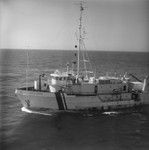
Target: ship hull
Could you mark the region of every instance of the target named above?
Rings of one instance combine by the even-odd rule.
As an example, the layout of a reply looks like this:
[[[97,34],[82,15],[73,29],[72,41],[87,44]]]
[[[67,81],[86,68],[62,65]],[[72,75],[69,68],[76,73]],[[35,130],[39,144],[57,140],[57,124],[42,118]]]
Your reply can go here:
[[[15,92],[22,104],[24,108],[26,108],[32,110],[46,110],[55,111],[62,110],[66,111],[73,110],[95,110],[97,109],[102,111],[106,111],[110,110],[110,111],[118,109],[129,108],[140,106],[146,104],[148,104],[147,101],[143,101],[142,98],[147,98],[148,94],[144,96],[145,95],[140,95],[140,97],[138,100],[134,99],[127,93],[125,93],[121,94],[121,97],[119,99],[119,95],[112,95],[108,94],[102,95],[70,95],[59,93],[54,93],[38,91],[30,91],[19,89],[18,88]],[[108,98],[108,99],[105,98],[109,97]],[[110,99],[111,97],[111,101]],[[116,99],[117,97],[117,101]]]
[[[55,94],[53,93],[46,92],[32,91],[28,91],[20,89],[17,89],[15,92],[18,98],[21,102],[23,106],[23,107],[27,108],[36,109],[45,109],[58,110],[58,106],[56,100]]]

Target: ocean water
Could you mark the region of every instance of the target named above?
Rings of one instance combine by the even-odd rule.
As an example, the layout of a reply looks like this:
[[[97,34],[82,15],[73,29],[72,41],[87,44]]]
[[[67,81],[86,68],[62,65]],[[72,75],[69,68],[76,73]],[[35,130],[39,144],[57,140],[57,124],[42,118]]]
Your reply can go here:
[[[149,149],[149,111],[143,111],[145,110],[149,110],[149,107],[142,108],[137,110],[125,111],[117,112],[109,114],[87,113],[59,113],[51,115],[30,114],[21,111],[22,106],[20,102],[14,94],[15,88],[19,87],[24,85],[26,80],[26,74],[27,52],[23,50],[1,50],[0,53],[0,122],[0,149],[13,150],[28,150],[32,149],[41,150],[103,150],[145,150]],[[149,53],[121,52],[88,52],[91,62],[93,62],[93,67],[97,75],[112,74],[122,75],[126,72],[136,75],[139,79],[143,80],[149,73]],[[30,83],[37,78],[39,73],[43,72],[50,73],[57,68],[65,67],[67,62],[71,62],[75,57],[75,52],[69,51],[51,51],[39,50],[37,51],[29,50],[29,66],[27,79]]]

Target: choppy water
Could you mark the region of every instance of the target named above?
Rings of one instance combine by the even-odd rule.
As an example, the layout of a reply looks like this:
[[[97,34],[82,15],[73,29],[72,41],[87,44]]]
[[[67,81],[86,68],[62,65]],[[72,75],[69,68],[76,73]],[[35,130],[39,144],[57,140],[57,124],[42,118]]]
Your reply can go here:
[[[149,111],[144,111],[143,109],[134,111],[115,113],[111,114],[75,113],[60,113],[50,116],[46,116],[42,115],[25,113],[21,111],[21,104],[14,94],[14,90],[25,83],[26,67],[26,51],[20,50],[21,51],[13,50],[4,50],[0,52],[0,104],[0,145],[2,149],[23,150],[28,150],[32,149],[41,150],[55,150],[59,149],[66,150],[97,150],[101,149],[108,150],[140,150],[149,149]],[[96,67],[96,71],[98,75],[106,74],[107,71],[110,75],[116,72],[118,74],[123,74],[126,72],[132,73],[138,76],[138,78],[142,79],[147,75],[149,75],[149,53],[111,52],[89,52],[90,59]],[[29,51],[29,63],[28,80],[31,81],[41,72],[52,72],[55,68],[60,68],[68,62],[73,60],[74,56],[74,52],[62,51]],[[146,110],[149,108],[143,108]]]

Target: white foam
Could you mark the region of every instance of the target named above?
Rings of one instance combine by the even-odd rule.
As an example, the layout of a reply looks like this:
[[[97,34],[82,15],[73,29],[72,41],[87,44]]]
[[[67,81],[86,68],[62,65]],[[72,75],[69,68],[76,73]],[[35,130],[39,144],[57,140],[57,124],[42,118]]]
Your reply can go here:
[[[22,107],[21,110],[27,113],[30,113],[43,115],[52,116],[52,114],[46,113],[35,111],[30,110],[24,107]]]
[[[103,114],[109,115],[118,114],[118,112],[112,111],[108,112],[104,112]]]
[[[24,107],[22,107],[21,110],[28,113],[32,113],[32,111]]]

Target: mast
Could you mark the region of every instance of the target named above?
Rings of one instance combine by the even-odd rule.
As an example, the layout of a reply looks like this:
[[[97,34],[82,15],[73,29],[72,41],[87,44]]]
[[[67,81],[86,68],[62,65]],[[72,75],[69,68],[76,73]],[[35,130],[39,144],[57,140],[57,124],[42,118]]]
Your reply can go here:
[[[82,46],[82,17],[84,8],[82,3],[84,2],[80,2],[80,12],[79,25],[79,46],[78,53],[77,57],[78,55],[77,60],[77,79],[79,77],[80,67],[80,53]]]
[[[29,63],[29,53],[27,48],[26,59],[27,63],[26,64],[26,90],[28,90],[28,75]]]

